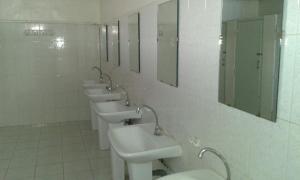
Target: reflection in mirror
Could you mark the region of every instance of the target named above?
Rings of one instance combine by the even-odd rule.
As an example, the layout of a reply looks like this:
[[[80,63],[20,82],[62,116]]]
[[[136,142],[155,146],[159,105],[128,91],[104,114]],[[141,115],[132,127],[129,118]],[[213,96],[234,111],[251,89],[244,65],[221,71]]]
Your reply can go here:
[[[131,70],[138,73],[140,72],[140,39],[139,18],[139,13],[135,13],[135,14],[129,16],[128,20],[128,24],[129,48],[130,70]]]
[[[276,121],[277,105],[278,78],[279,74],[280,48],[280,44],[282,33],[282,28],[283,0],[223,0],[223,9],[222,34],[220,40],[221,49],[220,58],[219,95],[219,102],[220,102],[255,115],[272,121]]]
[[[110,23],[108,27],[108,40],[107,38],[108,44],[108,57],[109,61],[111,61],[114,66],[120,66],[120,59],[119,54],[120,50],[119,41],[120,36],[119,35],[119,21],[115,21],[117,22]]]
[[[158,50],[157,74],[158,80],[167,84],[177,87],[178,85],[178,17],[179,11],[178,4],[179,6],[178,0],[171,0],[159,5],[158,10]]]
[[[107,50],[107,25],[101,25],[100,28],[100,56],[101,62],[106,61],[108,61]]]

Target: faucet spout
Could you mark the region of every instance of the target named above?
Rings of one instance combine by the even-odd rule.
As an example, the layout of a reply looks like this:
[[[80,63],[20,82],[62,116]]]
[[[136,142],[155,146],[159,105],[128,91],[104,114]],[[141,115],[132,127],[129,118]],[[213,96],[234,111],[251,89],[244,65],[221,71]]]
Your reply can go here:
[[[206,152],[210,152],[214,154],[219,158],[221,159],[225,166],[226,170],[227,176],[226,180],[231,180],[231,173],[229,165],[224,156],[216,150],[212,148],[208,147],[204,147],[206,148],[201,149],[198,157],[199,157],[201,160]]]
[[[109,82],[109,86],[107,88],[108,91],[111,92],[113,88],[113,83],[111,77],[106,73],[102,73],[103,77],[106,77],[107,78]]]
[[[123,90],[125,94],[125,104],[126,106],[130,106],[130,103],[128,91],[122,86],[118,85],[116,85],[116,88],[119,88]]]
[[[103,73],[100,67],[96,66],[94,66],[93,65],[92,70],[96,70],[99,71],[99,79],[102,80],[103,80]]]
[[[143,109],[147,109],[149,110],[154,114],[155,118],[155,126],[154,135],[157,136],[161,136],[162,134],[162,129],[159,124],[158,117],[156,111],[151,107],[147,105],[143,105],[139,107],[138,107],[136,111],[137,113],[141,113]]]

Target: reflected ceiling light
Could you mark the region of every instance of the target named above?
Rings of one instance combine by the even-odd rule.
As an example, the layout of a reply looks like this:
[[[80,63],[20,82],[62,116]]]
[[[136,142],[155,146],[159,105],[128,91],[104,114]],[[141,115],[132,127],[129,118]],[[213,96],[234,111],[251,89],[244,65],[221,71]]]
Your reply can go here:
[[[222,34],[219,38],[219,40],[218,44],[221,46],[223,43],[223,37]]]
[[[55,41],[56,47],[59,49],[63,49],[65,44],[64,38],[62,37],[57,37]]]
[[[44,26],[42,25],[33,25],[30,29],[34,31],[41,31],[45,30]]]

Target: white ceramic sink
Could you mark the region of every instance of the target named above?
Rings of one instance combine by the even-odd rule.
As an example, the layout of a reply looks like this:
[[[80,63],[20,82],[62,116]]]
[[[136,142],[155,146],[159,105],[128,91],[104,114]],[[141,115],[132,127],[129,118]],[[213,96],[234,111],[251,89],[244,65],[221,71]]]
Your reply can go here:
[[[82,87],[85,89],[88,89],[101,88],[105,89],[107,86],[108,85],[104,83],[100,83],[94,80],[87,80],[83,81]]]
[[[97,88],[99,89],[86,89],[85,91],[85,95],[87,95],[90,100],[94,102],[100,102],[111,101],[120,100],[121,98],[121,93],[117,92],[109,92],[105,89]]]
[[[225,179],[214,172],[210,170],[204,169],[200,169],[202,170],[189,171],[175,174],[163,177],[158,179],[159,180],[225,180]]]
[[[177,157],[181,156],[182,150],[181,146],[177,142],[171,138],[164,135],[160,136],[156,136],[153,134],[155,126],[152,122],[147,124],[142,124],[124,127],[116,128],[109,132],[109,137],[112,145],[120,156],[126,160],[131,162],[140,163],[147,162],[159,159],[166,158]]]
[[[123,102],[117,101],[113,101],[115,102],[110,102],[96,103],[94,107],[94,109],[97,114],[97,115],[101,116],[103,120],[107,121],[107,123],[122,123],[124,120],[131,119],[141,118],[141,115],[135,112],[137,107],[131,106],[126,106],[121,103]]]
[[[152,161],[160,159],[168,158],[172,158],[181,156],[182,152],[182,148],[176,141],[169,137],[164,135],[160,136],[155,136],[154,133],[155,124],[151,123],[146,124],[142,124],[130,126],[115,128],[109,131],[109,138],[112,147],[117,154],[123,159],[127,161],[129,172],[130,180],[152,180]]]
[[[87,88],[89,89],[85,89],[84,94],[89,98],[91,114],[92,126],[93,129],[96,130],[98,129],[98,123],[95,111],[94,110],[95,103],[100,102],[113,101],[120,100],[121,98],[121,93],[119,93],[115,92],[111,93],[106,90],[106,88]]]

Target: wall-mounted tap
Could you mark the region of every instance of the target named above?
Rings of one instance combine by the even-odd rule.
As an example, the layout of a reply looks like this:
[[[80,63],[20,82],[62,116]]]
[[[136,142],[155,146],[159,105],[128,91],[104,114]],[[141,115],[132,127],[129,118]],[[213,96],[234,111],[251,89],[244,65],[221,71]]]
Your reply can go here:
[[[128,91],[122,86],[118,85],[116,85],[116,89],[118,89],[118,88],[123,90],[125,94],[125,104],[126,106],[130,106],[130,103]]]
[[[208,147],[204,147],[206,148],[201,149],[198,157],[201,159],[202,159],[205,153],[209,151],[210,152],[214,154],[221,159],[225,166],[227,175],[227,179],[225,180],[231,180],[231,174],[229,165],[224,156],[216,150],[212,148]]]
[[[96,66],[94,66],[93,65],[92,70],[96,70],[99,71],[99,78],[102,82],[103,80],[103,73],[100,67]]]
[[[105,76],[108,80],[109,82],[109,86],[106,88],[110,93],[113,89],[113,85],[112,78],[106,73],[102,73],[103,79]]]
[[[147,105],[141,105],[143,106],[139,106],[136,111],[138,114],[142,113],[143,108],[144,109],[147,109],[151,111],[154,114],[156,122],[155,120],[155,128],[154,135],[157,136],[161,136],[162,134],[162,129],[159,124],[158,117],[156,111],[151,107]]]

